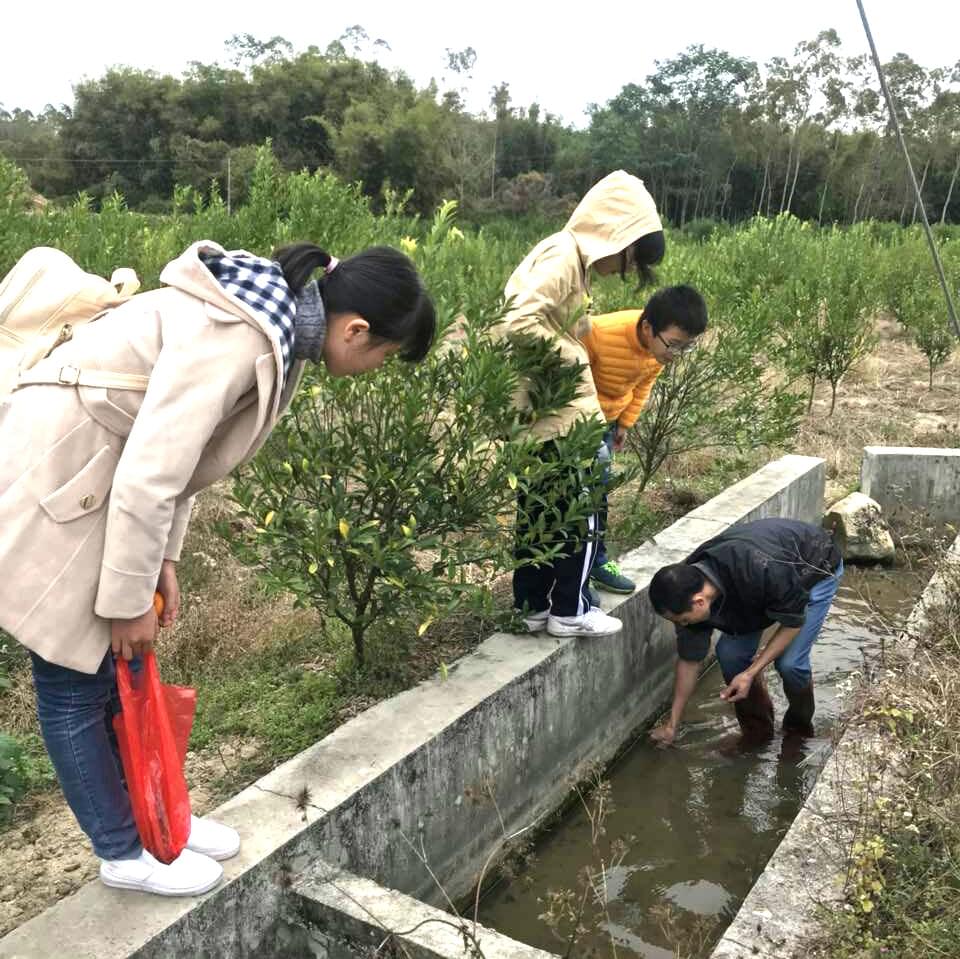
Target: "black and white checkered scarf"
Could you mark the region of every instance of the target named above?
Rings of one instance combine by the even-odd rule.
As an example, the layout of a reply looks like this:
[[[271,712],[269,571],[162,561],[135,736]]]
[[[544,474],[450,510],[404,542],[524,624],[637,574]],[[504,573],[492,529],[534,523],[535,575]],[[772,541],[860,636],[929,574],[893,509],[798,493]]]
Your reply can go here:
[[[240,251],[223,254],[201,251],[200,259],[225,291],[249,307],[259,316],[266,320],[276,332],[282,354],[284,382],[288,376],[294,360],[296,302],[279,265],[273,261]]]

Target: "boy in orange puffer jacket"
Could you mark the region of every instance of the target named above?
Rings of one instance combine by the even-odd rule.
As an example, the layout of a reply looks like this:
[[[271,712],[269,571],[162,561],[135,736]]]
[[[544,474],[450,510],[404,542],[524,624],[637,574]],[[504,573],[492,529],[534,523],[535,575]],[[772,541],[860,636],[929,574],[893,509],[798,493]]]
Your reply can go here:
[[[628,430],[633,426],[647,402],[657,377],[665,365],[694,348],[698,337],[705,331],[708,322],[705,302],[697,290],[689,286],[675,286],[662,289],[653,295],[643,310],[628,310],[592,317],[590,327],[581,340],[587,350],[599,402],[608,425],[604,440],[611,463],[614,452],[622,451]],[[622,574],[616,563],[607,556],[604,540],[607,518],[607,505],[605,496],[598,518],[599,536],[595,560],[589,579],[599,587],[614,593],[633,594],[635,583]]]

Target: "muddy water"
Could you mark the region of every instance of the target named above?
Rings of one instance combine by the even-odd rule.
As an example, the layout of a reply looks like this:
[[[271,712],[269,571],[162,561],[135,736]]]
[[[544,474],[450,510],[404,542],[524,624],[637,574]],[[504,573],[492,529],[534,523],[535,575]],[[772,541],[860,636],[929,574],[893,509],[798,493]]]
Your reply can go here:
[[[904,570],[848,569],[812,658],[817,692],[816,738],[786,748],[779,734],[770,744],[745,752],[737,748],[738,730],[732,708],[718,700],[723,680],[715,667],[704,676],[686,712],[684,728],[674,747],[665,751],[639,740],[608,774],[615,811],[605,820],[606,836],[598,845],[607,863],[611,839],[635,837],[624,860],[606,874],[606,915],[587,909],[598,927],[579,942],[571,955],[661,958],[707,957],[791,823],[829,753],[831,731],[839,711],[839,682],[864,668],[865,655],[880,652],[882,635],[894,635],[924,588],[926,576]],[[589,821],[582,810],[576,810],[540,838],[533,860],[517,878],[494,888],[481,906],[480,922],[516,939],[563,955],[566,947],[539,918],[548,890],[579,890],[578,875],[585,866],[596,872]],[[766,673],[779,720],[786,706],[775,671]]]

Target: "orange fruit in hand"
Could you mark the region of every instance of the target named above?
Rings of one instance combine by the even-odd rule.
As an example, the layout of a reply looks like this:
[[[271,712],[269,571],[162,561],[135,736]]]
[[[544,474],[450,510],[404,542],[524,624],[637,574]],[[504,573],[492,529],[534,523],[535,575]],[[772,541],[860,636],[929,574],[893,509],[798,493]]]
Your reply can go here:
[[[153,602],[154,609],[158,617],[162,615],[165,607],[163,596],[159,592],[155,592]]]

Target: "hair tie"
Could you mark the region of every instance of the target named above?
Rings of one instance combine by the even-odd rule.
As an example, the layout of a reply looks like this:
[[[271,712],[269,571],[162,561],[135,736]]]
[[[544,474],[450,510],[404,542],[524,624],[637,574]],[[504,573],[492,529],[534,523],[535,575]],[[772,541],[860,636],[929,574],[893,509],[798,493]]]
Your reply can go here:
[[[329,261],[324,270],[325,275],[330,275],[339,264],[341,262],[338,258],[331,256]]]

